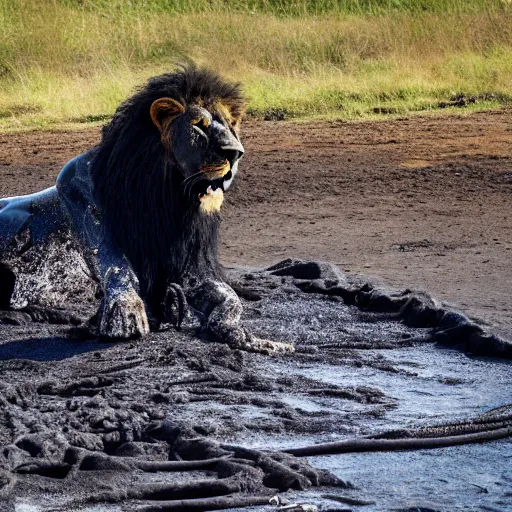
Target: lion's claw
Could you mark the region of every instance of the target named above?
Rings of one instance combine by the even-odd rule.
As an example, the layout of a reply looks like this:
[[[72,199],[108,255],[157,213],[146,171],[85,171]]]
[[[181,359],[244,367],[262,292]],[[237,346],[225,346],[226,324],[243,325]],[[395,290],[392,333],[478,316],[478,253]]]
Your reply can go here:
[[[170,323],[179,330],[187,312],[187,301],[182,287],[174,283],[170,283],[167,288],[164,300],[162,303],[162,322]]]
[[[225,329],[223,335],[219,340],[227,344],[233,348],[254,352],[263,353],[268,355],[281,353],[294,352],[295,350],[293,345],[282,342],[273,341],[256,337],[244,328],[237,326],[230,326]]]
[[[293,345],[287,343],[269,340],[256,337],[244,329],[245,339],[244,345],[244,349],[248,351],[263,353],[268,355],[281,353],[294,352],[295,350]]]

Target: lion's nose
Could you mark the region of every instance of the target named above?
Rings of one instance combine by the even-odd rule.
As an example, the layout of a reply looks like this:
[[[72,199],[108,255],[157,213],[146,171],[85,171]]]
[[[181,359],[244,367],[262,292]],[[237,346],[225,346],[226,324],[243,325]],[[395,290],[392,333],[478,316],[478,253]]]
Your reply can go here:
[[[244,149],[242,145],[238,140],[234,139],[229,144],[221,146],[222,155],[229,161],[232,167],[237,160],[240,159],[244,152]]]
[[[241,156],[242,153],[240,151],[229,149],[222,149],[222,155],[229,161],[231,168]]]

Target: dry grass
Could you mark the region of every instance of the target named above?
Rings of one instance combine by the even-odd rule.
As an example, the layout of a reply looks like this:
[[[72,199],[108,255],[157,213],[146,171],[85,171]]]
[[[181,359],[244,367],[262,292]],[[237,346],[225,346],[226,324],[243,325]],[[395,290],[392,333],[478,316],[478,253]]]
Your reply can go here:
[[[172,10],[164,0],[103,1],[99,0],[0,0],[0,129],[7,129],[55,125],[65,122],[88,122],[105,119],[134,88],[148,77],[171,69],[177,60],[193,59],[244,83],[250,100],[249,112],[258,115],[281,113],[289,117],[339,117],[349,119],[379,115],[436,109],[441,101],[447,104],[458,94],[478,101],[471,108],[486,108],[512,102],[512,7],[507,2],[424,0],[308,1],[268,0],[231,2],[229,7],[222,1],[176,1]]]

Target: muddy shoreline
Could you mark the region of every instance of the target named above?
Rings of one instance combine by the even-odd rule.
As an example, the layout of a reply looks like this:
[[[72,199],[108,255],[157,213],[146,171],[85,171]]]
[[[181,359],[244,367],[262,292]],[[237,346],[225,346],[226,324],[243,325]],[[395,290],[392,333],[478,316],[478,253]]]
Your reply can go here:
[[[245,304],[244,324],[258,336],[294,343],[296,354],[270,358],[199,340],[193,319],[180,332],[169,330],[132,343],[109,344],[71,334],[70,326],[31,322],[25,315],[12,316],[11,325],[0,325],[0,509],[11,512],[155,510],[163,499],[197,497],[197,490],[185,486],[208,479],[207,488],[249,497],[278,493],[287,501],[314,504],[322,510],[401,511],[506,511],[512,509],[512,482],[508,469],[512,451],[511,438],[432,450],[341,454],[295,460],[280,453],[286,448],[383,435],[448,434],[509,427],[512,416],[510,345],[512,320],[510,297],[512,241],[512,119],[510,109],[461,117],[405,119],[375,123],[328,123],[248,122],[243,135],[247,151],[236,186],[226,195],[221,254],[235,288]],[[49,132],[3,135],[0,139],[0,196],[33,192],[52,185],[64,162],[98,141],[99,129],[76,132]],[[260,269],[287,257],[331,261],[347,272],[341,278],[323,274],[326,266],[313,263],[284,264],[264,273]],[[169,469],[169,462],[222,458],[238,459],[185,470]],[[74,313],[86,314],[92,306],[78,294],[67,305]],[[427,290],[431,295],[410,292],[410,288]],[[253,510],[276,510],[276,506],[259,506]]]
[[[486,443],[401,452],[353,453],[296,459],[281,452],[294,447],[354,439],[441,439],[485,431],[512,430],[512,396],[509,384],[512,345],[425,295],[384,290],[347,275],[341,275],[323,263],[286,261],[265,271],[239,269],[230,273],[230,280],[245,304],[244,325],[258,336],[294,343],[296,353],[272,357],[234,350],[222,344],[208,343],[197,338],[197,322],[191,317],[181,332],[170,329],[136,342],[112,344],[70,336],[70,326],[31,323],[0,326],[0,399],[3,411],[0,433],[3,448],[0,466],[4,510],[61,511],[85,511],[101,504],[100,510],[172,510],[169,500],[205,498],[219,500],[226,493],[238,500],[277,495],[284,501],[313,504],[323,510],[346,510],[339,503],[350,504],[351,511],[444,510],[506,510],[512,505],[512,483],[506,467],[512,452],[511,437]],[[201,466],[183,470],[179,464],[190,459]],[[275,510],[276,506],[260,504],[259,510]]]

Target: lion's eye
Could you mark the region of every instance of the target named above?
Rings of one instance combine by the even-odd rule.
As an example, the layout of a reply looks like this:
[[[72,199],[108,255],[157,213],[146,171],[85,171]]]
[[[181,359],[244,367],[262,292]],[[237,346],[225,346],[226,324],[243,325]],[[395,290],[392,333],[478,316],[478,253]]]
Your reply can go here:
[[[206,131],[210,124],[207,118],[200,118],[198,119],[193,119],[191,122],[191,124],[195,126],[204,132]]]

